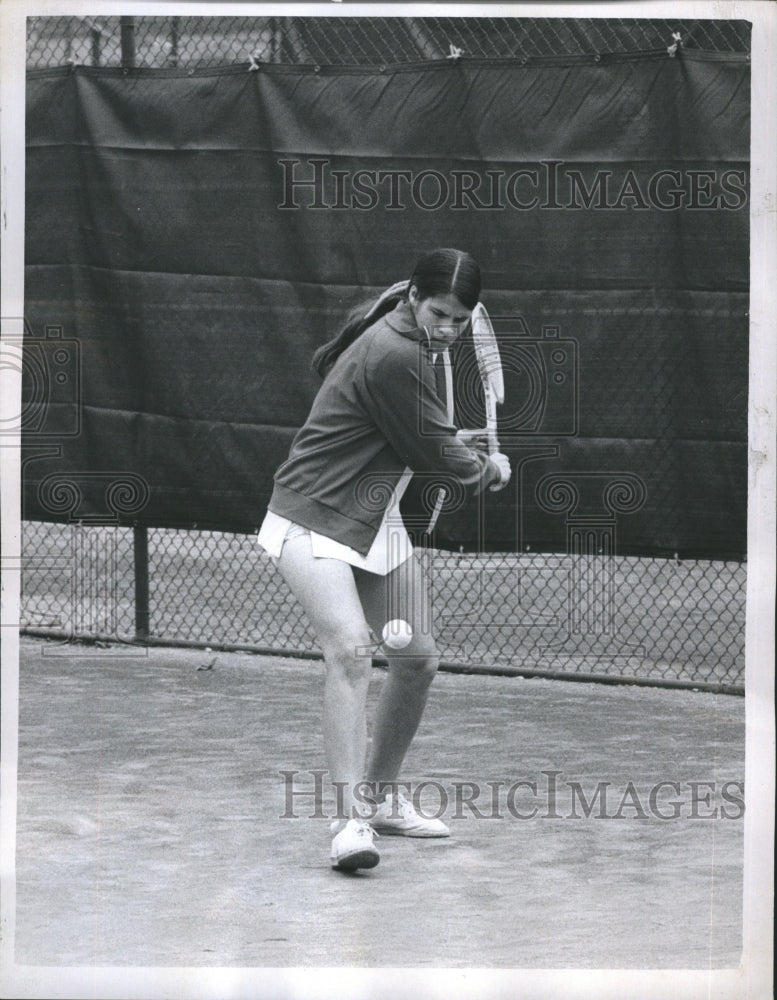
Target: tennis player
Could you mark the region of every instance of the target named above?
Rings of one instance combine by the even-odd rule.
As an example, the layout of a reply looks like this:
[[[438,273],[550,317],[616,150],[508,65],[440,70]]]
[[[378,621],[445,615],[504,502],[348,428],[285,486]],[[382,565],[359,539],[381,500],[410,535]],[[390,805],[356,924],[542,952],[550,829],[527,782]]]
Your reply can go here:
[[[449,418],[428,357],[449,347],[465,329],[481,294],[479,265],[466,252],[440,248],[421,258],[409,280],[391,287],[376,300],[353,311],[338,336],[318,349],[312,365],[324,379],[306,422],[294,438],[288,459],[277,469],[272,496],[258,538],[308,616],[325,659],[324,732],[328,769],[344,807],[332,826],[331,866],[346,871],[374,867],[380,860],[373,833],[418,837],[448,837],[449,829],[440,819],[421,816],[397,787],[400,768],[421,718],[438,661],[428,580],[399,514],[399,502],[413,472],[453,474],[470,492],[504,488],[512,475],[508,458],[500,453],[489,455],[480,449],[473,432],[457,432]],[[386,623],[398,618],[411,624],[411,643],[400,650],[385,648],[389,669],[378,698],[368,761],[366,706],[372,653]],[[375,791],[365,798],[365,787]]]

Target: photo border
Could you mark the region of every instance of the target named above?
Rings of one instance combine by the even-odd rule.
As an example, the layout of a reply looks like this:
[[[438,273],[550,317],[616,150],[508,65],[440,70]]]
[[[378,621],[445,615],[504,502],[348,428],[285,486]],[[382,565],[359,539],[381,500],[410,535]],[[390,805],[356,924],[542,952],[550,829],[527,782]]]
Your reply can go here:
[[[740,2],[547,4],[406,4],[398,0],[382,4],[334,3],[158,3],[38,2],[4,0],[0,8],[2,203],[2,317],[24,316],[24,168],[25,21],[26,16],[142,15],[420,16],[625,17],[737,18],[752,21],[750,371],[748,493],[748,574],[746,612],[746,790],[742,964],[737,969],[713,971],[668,970],[400,969],[402,992],[452,996],[622,997],[639,991],[640,997],[770,997],[772,966],[774,813],[775,376],[777,372],[777,162],[776,71],[777,6],[755,0]],[[396,996],[396,982],[386,969],[333,969],[33,967],[14,965],[15,837],[19,688],[19,587],[21,562],[20,449],[11,442],[2,451],[3,610],[2,615],[2,746],[0,836],[1,903],[0,983],[3,995],[34,998],[98,996],[103,997],[330,997]],[[1,371],[3,413],[19,412],[21,380]],[[19,320],[3,320],[3,334],[17,335]]]

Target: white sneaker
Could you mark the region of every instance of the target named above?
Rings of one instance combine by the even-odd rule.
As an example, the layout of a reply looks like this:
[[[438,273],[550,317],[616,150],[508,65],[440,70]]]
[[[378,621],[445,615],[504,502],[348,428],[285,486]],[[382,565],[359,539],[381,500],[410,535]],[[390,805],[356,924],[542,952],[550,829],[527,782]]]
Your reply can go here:
[[[343,829],[335,835],[332,841],[331,854],[332,867],[344,871],[354,871],[361,868],[374,868],[379,862],[380,858],[379,853],[373,843],[374,832],[369,823],[361,819],[354,818],[348,821]]]
[[[418,813],[411,802],[401,792],[387,794],[385,801],[378,806],[376,814],[370,821],[373,828],[382,834],[424,838],[450,837],[450,829],[439,818],[425,818]]]

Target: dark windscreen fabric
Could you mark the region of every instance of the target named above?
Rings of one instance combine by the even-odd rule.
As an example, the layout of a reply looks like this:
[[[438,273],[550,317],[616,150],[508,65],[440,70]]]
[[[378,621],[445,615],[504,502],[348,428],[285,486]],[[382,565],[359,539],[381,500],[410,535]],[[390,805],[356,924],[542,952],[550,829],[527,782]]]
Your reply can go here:
[[[747,400],[749,66],[742,56],[653,55],[537,61],[454,61],[374,70],[300,67],[231,68],[212,71],[78,69],[30,72],[27,85],[26,311],[30,358],[46,359],[62,339],[80,376],[53,391],[47,419],[26,434],[24,517],[56,519],[100,516],[106,480],[124,475],[147,484],[143,507],[117,516],[126,523],[249,531],[260,525],[277,468],[320,383],[309,366],[311,352],[337,330],[350,306],[408,275],[418,255],[438,245],[467,248],[482,264],[485,302],[502,344],[508,397],[500,411],[500,437],[517,470],[511,488],[442,515],[434,537],[441,548],[566,551],[574,518],[616,515],[619,552],[739,558],[745,547]],[[467,339],[457,350],[459,418],[468,425],[479,417]],[[426,484],[418,482],[404,502],[409,523],[421,523]],[[49,499],[60,477],[79,484],[69,506]],[[611,482],[620,478],[636,491],[632,501],[612,503]],[[559,480],[575,483],[576,502],[554,499]]]

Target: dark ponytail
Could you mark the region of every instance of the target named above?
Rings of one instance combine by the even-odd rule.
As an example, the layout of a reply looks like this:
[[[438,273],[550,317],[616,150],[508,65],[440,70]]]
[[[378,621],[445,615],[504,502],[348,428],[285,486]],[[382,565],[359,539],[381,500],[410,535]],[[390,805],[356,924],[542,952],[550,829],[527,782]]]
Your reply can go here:
[[[394,309],[398,302],[405,298],[409,284],[405,281],[396,284],[382,293],[377,299],[361,303],[351,310],[341,331],[334,338],[317,349],[312,357],[312,368],[323,378],[330,371],[339,356],[370,326],[383,316]]]
[[[405,298],[410,285],[415,286],[420,301],[435,295],[452,294],[468,309],[473,309],[479,300],[481,288],[480,271],[476,261],[466,252],[449,248],[443,248],[432,251],[419,260],[409,281],[398,282],[376,299],[355,307],[350,313],[342,330],[331,340],[317,349],[312,358],[312,367],[323,377],[327,375],[338,358],[362,333],[394,308],[398,302]]]

